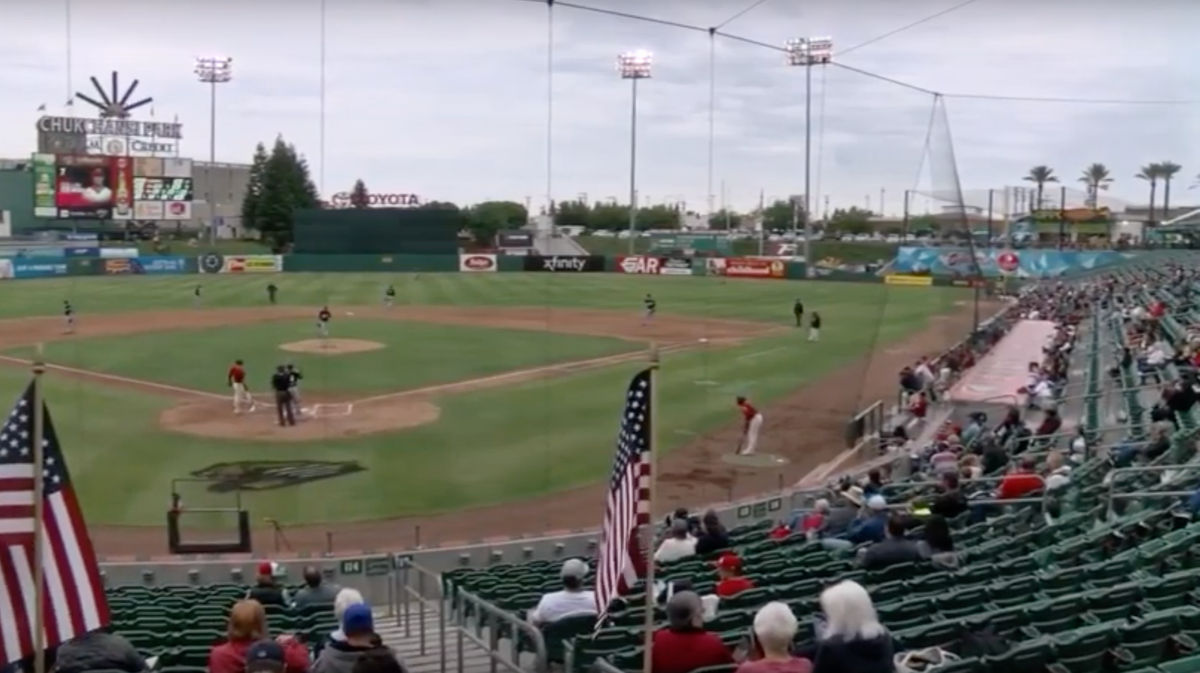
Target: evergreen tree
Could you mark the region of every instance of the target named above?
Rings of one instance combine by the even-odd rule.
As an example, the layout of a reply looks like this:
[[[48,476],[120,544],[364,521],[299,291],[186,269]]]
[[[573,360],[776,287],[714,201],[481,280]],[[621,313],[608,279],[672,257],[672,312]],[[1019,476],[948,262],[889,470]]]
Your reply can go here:
[[[291,243],[293,238],[293,215],[296,210],[316,208],[318,204],[317,190],[310,177],[306,160],[296,152],[294,146],[285,143],[281,135],[276,140],[264,167],[261,190],[256,200],[255,215],[259,230],[266,239],[270,240],[275,248],[281,250]]]
[[[262,142],[257,144],[250,169],[246,192],[241,209],[242,221],[243,228],[247,230],[260,230],[259,213],[259,207],[268,155]]]
[[[362,179],[357,179],[351,191],[350,200],[351,207],[359,209],[366,209],[369,205],[369,193]]]

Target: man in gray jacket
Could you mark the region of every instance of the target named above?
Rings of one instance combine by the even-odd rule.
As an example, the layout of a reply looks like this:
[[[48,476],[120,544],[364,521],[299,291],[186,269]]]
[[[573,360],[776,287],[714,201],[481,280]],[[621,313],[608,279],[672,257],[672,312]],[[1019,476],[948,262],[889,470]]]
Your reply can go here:
[[[376,656],[386,652],[395,658],[394,652],[384,644],[374,631],[373,618],[370,607],[364,603],[350,605],[344,613],[342,619],[342,630],[345,636],[345,641],[331,640],[321,652],[311,668],[311,673],[352,673],[356,663],[363,654]]]
[[[340,588],[335,585],[323,583],[323,579],[319,570],[311,565],[304,569],[305,586],[294,595],[292,606],[298,608],[305,608],[311,605],[329,605],[333,604]]]

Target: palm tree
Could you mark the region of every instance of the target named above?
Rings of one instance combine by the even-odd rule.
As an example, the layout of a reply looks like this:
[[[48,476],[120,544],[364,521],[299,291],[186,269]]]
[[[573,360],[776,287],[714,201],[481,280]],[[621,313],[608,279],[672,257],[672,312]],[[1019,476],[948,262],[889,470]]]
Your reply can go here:
[[[1093,210],[1098,207],[1098,192],[1101,190],[1106,190],[1113,180],[1110,176],[1110,171],[1103,163],[1093,163],[1084,170],[1081,176],[1078,180],[1087,186],[1088,199]]]
[[[1150,185],[1149,224],[1153,226],[1155,219],[1156,193],[1157,181],[1160,176],[1161,166],[1155,162],[1142,167],[1139,172],[1135,177],[1148,181]]]
[[[1032,211],[1041,209],[1044,187],[1046,183],[1058,182],[1058,178],[1052,174],[1054,170],[1044,165],[1039,165],[1031,168],[1029,174],[1022,180],[1036,183],[1037,202],[1031,210]]]
[[[1171,181],[1175,175],[1181,171],[1182,166],[1168,160],[1159,164],[1160,176],[1164,183],[1162,215],[1164,219],[1169,219],[1170,195],[1170,191]]]

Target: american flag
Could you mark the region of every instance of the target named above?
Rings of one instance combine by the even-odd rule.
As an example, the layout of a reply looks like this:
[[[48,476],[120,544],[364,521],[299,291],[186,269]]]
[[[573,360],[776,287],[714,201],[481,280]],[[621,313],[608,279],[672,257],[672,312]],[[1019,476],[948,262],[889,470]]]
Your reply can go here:
[[[34,563],[40,563],[43,568],[43,642],[45,648],[51,648],[70,639],[106,625],[109,621],[109,614],[96,559],[49,415],[44,405],[43,450],[44,493],[42,551],[40,560],[34,560],[34,460],[32,451],[34,430],[34,384],[30,384],[0,429],[0,662],[9,663],[34,655],[34,610],[35,592]]]
[[[636,375],[630,383],[622,414],[615,461],[606,501],[606,509],[597,564],[597,578],[595,594],[598,614],[605,614],[611,599],[628,591],[645,572],[645,560],[638,538],[639,525],[649,524],[650,451],[651,423],[651,370],[647,369]]]

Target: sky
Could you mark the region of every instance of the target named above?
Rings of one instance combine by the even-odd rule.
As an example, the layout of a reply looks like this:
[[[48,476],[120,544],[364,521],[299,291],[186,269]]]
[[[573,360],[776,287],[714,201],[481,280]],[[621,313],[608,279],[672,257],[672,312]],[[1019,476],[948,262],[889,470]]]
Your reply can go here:
[[[256,143],[282,136],[308,158],[316,184],[327,198],[362,177],[371,191],[466,203],[492,199],[528,201],[535,212],[552,198],[629,201],[632,82],[618,77],[616,55],[636,48],[654,52],[653,77],[637,83],[637,190],[642,203],[679,202],[700,213],[723,204],[742,209],[804,192],[805,70],[788,66],[781,51],[707,33],[757,0],[579,0],[578,4],[700,26],[690,30],[530,0],[325,0],[280,0],[0,0],[0,92],[0,157],[22,157],[34,150],[40,103],[52,114],[91,114],[83,104],[64,107],[72,92],[93,93],[88,77],[139,79],[138,93],[153,96],[155,120],[183,122],[182,155],[208,159],[211,91],[191,74],[195,56],[231,56],[235,79],[216,90],[216,160],[248,163]],[[979,0],[859,49],[852,47],[958,4],[963,0],[765,0],[720,30],[774,46],[803,35],[833,37],[836,63],[946,94],[939,98],[833,65],[812,69],[811,181],[815,207],[872,207],[898,215],[904,189],[948,193],[958,181],[969,202],[981,204],[987,189],[1019,184],[1032,165],[1049,164],[1077,198],[1084,166],[1102,161],[1115,177],[1108,195],[1123,202],[1146,203],[1149,186],[1133,177],[1142,164],[1170,159],[1184,166],[1171,202],[1200,204],[1200,188],[1188,190],[1200,172],[1200,105],[1131,105],[983,100],[955,94],[1139,100],[1200,100],[1200,3],[1193,0]],[[324,16],[324,142],[322,150],[322,12]],[[912,209],[936,209],[942,204],[918,195]],[[710,87],[713,94],[711,188],[709,179]]]

